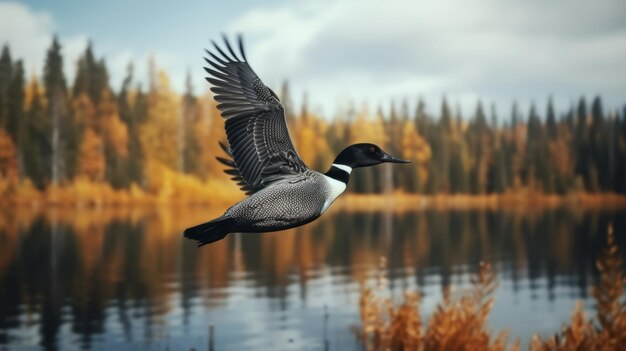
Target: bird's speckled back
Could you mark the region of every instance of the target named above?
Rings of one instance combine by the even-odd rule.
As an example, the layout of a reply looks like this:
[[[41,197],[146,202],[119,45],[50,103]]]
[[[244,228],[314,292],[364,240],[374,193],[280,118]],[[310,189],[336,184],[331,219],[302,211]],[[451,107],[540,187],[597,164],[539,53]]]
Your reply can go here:
[[[326,176],[316,171],[309,170],[302,174],[295,175],[291,178],[273,184],[252,195],[248,198],[235,205],[226,211],[226,215],[237,219],[238,227],[250,228],[249,232],[261,232],[285,229],[285,227],[293,227],[307,223],[319,217],[323,211],[325,203],[331,198],[334,200],[336,192],[329,183]]]

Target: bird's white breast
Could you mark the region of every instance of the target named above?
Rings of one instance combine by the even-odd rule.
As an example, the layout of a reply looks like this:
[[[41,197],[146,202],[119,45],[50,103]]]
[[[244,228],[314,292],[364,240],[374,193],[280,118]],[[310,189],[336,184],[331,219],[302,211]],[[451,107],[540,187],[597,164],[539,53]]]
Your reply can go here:
[[[329,186],[330,192],[325,201],[322,209],[321,213],[324,213],[329,206],[336,200],[336,198],[344,192],[346,188],[346,183],[337,180],[330,177],[324,175],[325,180],[328,182]]]

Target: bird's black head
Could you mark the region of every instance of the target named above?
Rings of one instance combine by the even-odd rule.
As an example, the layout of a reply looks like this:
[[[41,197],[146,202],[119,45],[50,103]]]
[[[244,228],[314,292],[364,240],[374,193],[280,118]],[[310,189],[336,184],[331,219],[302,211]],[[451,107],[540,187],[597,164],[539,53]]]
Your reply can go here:
[[[351,168],[365,167],[379,164],[384,162],[399,163],[407,163],[411,162],[390,155],[385,152],[377,145],[369,143],[360,143],[351,145],[340,152],[333,163],[340,165],[345,165]]]

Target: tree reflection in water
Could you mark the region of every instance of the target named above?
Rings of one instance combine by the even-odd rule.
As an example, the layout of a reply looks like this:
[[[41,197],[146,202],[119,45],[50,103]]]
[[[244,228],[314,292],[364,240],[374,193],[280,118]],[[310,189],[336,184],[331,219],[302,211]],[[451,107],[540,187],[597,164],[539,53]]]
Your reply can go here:
[[[407,287],[425,291],[425,300],[439,298],[443,285],[467,285],[468,275],[484,259],[494,263],[502,282],[493,317],[510,328],[513,336],[526,333],[533,320],[523,311],[546,306],[554,324],[544,328],[551,333],[569,318],[573,299],[586,298],[594,273],[593,264],[604,243],[606,223],[613,221],[616,233],[626,232],[624,213],[613,211],[575,212],[563,209],[532,213],[501,211],[423,211],[395,213],[355,213],[334,211],[307,226],[280,233],[232,235],[224,240],[200,249],[181,237],[182,229],[218,214],[219,210],[161,208],[74,210],[57,208],[44,211],[22,209],[0,213],[0,345],[35,346],[47,349],[85,348],[207,348],[209,324],[215,326],[216,348],[275,347],[293,349],[305,347],[322,348],[326,341],[333,350],[357,345],[348,328],[358,322],[357,298],[359,277],[373,277],[380,256],[388,257],[388,274],[391,290],[399,294]],[[512,321],[503,317],[512,311],[519,316]],[[617,236],[618,245],[624,250],[624,238]]]

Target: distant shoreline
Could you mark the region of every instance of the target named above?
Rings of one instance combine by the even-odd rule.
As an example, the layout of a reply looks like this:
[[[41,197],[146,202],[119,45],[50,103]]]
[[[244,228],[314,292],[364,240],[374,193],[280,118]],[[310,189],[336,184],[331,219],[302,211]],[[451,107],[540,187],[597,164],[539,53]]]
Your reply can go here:
[[[439,209],[462,210],[466,209],[515,210],[540,210],[566,207],[574,209],[615,209],[626,208],[626,195],[610,193],[579,193],[563,195],[556,195],[537,193],[526,194],[522,193],[487,194],[483,195],[461,194],[448,194],[426,195],[401,193],[397,196],[391,195],[369,195],[351,194],[347,195],[343,202],[339,203],[340,207],[351,210],[382,210],[390,208],[397,210],[432,209]]]
[[[539,210],[565,207],[575,209],[613,209],[626,208],[626,195],[611,193],[572,193],[564,195],[544,194],[537,192],[527,192],[477,195],[469,194],[444,194],[426,195],[396,191],[388,194],[364,194],[348,193],[339,198],[332,207],[337,210],[371,211],[392,210],[448,209],[452,210],[475,209]],[[177,196],[161,197],[137,191],[127,191],[115,190],[108,188],[93,192],[93,196],[70,196],[61,188],[56,194],[52,191],[41,192],[17,193],[0,200],[0,208],[95,208],[169,207],[201,207],[226,208],[244,197],[242,193],[218,192],[210,196],[205,192],[196,196]]]

